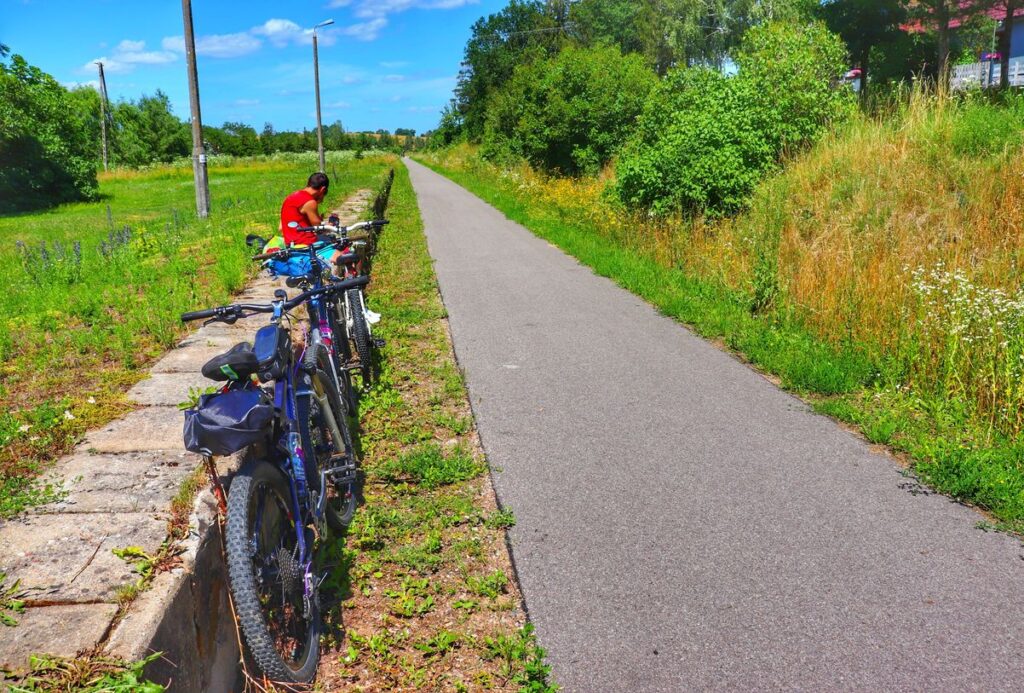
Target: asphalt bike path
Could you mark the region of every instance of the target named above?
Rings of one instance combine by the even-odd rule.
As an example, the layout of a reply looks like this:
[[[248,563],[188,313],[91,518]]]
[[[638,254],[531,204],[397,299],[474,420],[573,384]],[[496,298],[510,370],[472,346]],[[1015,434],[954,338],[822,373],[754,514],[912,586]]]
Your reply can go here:
[[[702,689],[1020,690],[1024,676],[1024,549],[1016,538],[976,528],[981,515],[918,486],[896,463],[733,358],[531,233],[449,180],[407,159],[451,328],[499,499],[517,518],[509,538],[527,609],[559,683],[568,691],[672,691]]]

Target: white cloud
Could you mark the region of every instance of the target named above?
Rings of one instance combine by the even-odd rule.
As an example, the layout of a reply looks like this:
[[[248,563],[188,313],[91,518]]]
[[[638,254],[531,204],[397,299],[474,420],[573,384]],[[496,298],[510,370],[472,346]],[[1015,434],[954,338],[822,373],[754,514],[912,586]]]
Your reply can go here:
[[[361,41],[372,41],[378,38],[380,31],[387,26],[388,22],[387,17],[379,17],[366,22],[357,23],[341,29],[341,33]]]
[[[353,5],[354,16],[365,21],[350,25],[342,29],[341,33],[363,41],[374,41],[388,24],[388,16],[412,9],[439,10],[453,9],[476,3],[480,0],[358,0],[354,3],[350,0],[333,0],[328,6],[333,8]]]
[[[399,74],[388,74],[383,77],[384,81],[393,83],[402,82],[406,81],[406,76]]]
[[[128,73],[132,71],[139,65],[160,65],[174,62],[177,58],[177,54],[169,50],[155,51],[145,51],[145,41],[123,40],[115,48],[111,56],[104,56],[93,59],[79,68],[78,72],[91,72],[96,69],[95,62],[102,62],[107,73]]]
[[[198,55],[216,58],[232,58],[250,54],[262,48],[262,41],[248,32],[240,32],[231,34],[201,36],[196,39],[196,51]],[[184,54],[184,40],[182,36],[164,37],[161,46],[166,50]]]
[[[302,28],[297,24],[290,20],[273,18],[268,20],[262,25],[252,29],[253,34],[261,35],[267,37],[270,42],[276,46],[281,47],[297,39],[303,32]]]
[[[122,40],[114,50],[122,52],[139,52],[144,50],[146,42],[142,41]]]

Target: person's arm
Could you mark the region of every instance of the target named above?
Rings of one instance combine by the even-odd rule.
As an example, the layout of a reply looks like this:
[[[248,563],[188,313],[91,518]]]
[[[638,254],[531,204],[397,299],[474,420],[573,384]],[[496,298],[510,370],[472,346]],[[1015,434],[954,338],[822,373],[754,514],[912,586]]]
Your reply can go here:
[[[322,223],[322,218],[320,215],[318,208],[318,204],[316,200],[310,200],[300,207],[300,212],[304,214],[309,221],[309,226],[314,226]]]

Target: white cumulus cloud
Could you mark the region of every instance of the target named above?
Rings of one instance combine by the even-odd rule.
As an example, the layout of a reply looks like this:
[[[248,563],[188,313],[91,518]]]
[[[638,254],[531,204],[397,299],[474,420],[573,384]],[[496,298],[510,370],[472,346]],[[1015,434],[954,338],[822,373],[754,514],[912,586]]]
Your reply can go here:
[[[196,55],[218,58],[232,58],[250,54],[260,49],[262,45],[262,41],[248,32],[241,32],[229,34],[200,36],[196,40]],[[180,36],[166,37],[162,40],[162,47],[166,50],[184,54],[184,39],[181,35]]]
[[[177,54],[169,50],[151,51],[145,50],[145,41],[122,40],[115,48],[111,55],[94,58],[79,68],[79,72],[92,72],[96,70],[95,62],[102,62],[107,73],[128,73],[132,71],[139,65],[159,65],[174,62],[177,58]]]

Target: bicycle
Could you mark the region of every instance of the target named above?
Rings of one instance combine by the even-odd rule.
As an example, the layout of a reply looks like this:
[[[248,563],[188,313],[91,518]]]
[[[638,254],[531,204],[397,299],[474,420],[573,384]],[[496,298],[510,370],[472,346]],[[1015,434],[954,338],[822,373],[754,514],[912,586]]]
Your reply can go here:
[[[366,285],[368,277],[357,277],[306,291],[290,299],[280,288],[270,304],[235,304],[182,314],[181,320],[229,323],[261,313],[271,313],[270,323],[257,331],[252,344],[244,341],[206,363],[201,370],[206,377],[226,384],[219,392],[202,396],[198,404],[185,412],[185,447],[207,459],[248,449],[253,453],[233,478],[227,498],[225,538],[230,587],[241,632],[256,664],[272,680],[302,684],[314,679],[319,659],[320,615],[319,588],[327,574],[320,555],[328,529],[343,532],[355,514],[358,461],[334,379],[316,361],[294,353],[288,328],[281,323],[295,308],[315,298],[324,298]]]
[[[389,222],[383,219],[359,222],[347,227],[325,224],[303,227],[292,221],[289,225],[293,230],[318,234],[318,240],[308,246],[283,248],[256,255],[254,259],[272,263],[276,260],[283,263],[292,258],[309,258],[309,265],[291,270],[282,265],[278,272],[298,281],[305,277],[308,281],[317,271],[318,265],[322,264],[316,253],[324,248],[333,246],[339,250],[352,250],[338,261],[341,278],[351,278],[369,274],[372,258],[375,253],[377,231]],[[374,350],[384,347],[384,342],[373,337],[364,290],[354,289],[346,293],[344,300],[339,303],[334,327],[343,326],[346,338],[338,345],[344,357],[344,364],[337,364],[340,372],[359,372],[362,382],[362,390],[367,390],[373,379]],[[365,238],[351,239],[348,234],[365,229],[369,230]],[[265,241],[256,235],[246,238],[250,245],[259,242],[265,245]],[[354,365],[352,359],[353,351],[358,357],[358,362]],[[353,396],[351,409],[355,410],[355,400]]]
[[[358,405],[350,375],[352,358],[343,304],[347,302],[345,295],[337,296],[329,294],[321,297],[314,296],[306,305],[310,324],[306,349],[310,359],[323,362],[325,370],[334,377],[350,416],[357,417]],[[308,246],[283,248],[254,255],[253,259],[264,263],[272,273],[287,276],[286,283],[291,288],[315,289],[339,280],[317,253],[325,247],[331,246],[341,250],[349,249],[352,245],[348,240],[322,237],[322,240]],[[265,246],[265,240],[258,236],[251,235],[246,238],[247,244]],[[355,262],[357,258],[349,253],[340,261],[342,265]],[[314,227],[321,230],[331,227]]]
[[[371,385],[374,378],[374,351],[384,347],[384,340],[374,339],[372,332],[372,324],[366,304],[365,292],[361,288],[347,292],[345,303],[345,324],[359,361],[359,370],[364,391]],[[341,227],[337,233],[350,242],[356,260],[345,263],[343,277],[348,278],[370,274],[375,253],[377,233],[384,225],[389,224],[388,220],[379,219],[359,222],[347,227]],[[350,234],[364,229],[369,230],[365,237],[353,240]]]

